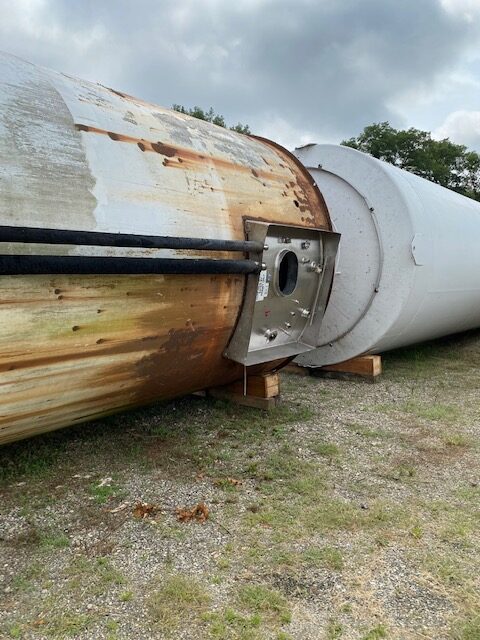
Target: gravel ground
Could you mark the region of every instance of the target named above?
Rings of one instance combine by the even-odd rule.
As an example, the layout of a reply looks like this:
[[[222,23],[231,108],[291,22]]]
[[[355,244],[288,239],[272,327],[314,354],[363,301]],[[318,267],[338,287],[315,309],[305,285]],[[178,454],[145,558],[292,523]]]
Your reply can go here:
[[[4,447],[0,450],[0,638],[51,639],[68,638],[108,640],[151,638],[269,640],[374,640],[378,638],[480,640],[480,370],[480,333],[476,332],[385,355],[383,376],[377,384],[282,375],[283,405],[269,414],[197,397],[186,398]],[[205,522],[179,510],[203,503],[209,511]],[[137,504],[152,505],[143,518],[134,513]]]

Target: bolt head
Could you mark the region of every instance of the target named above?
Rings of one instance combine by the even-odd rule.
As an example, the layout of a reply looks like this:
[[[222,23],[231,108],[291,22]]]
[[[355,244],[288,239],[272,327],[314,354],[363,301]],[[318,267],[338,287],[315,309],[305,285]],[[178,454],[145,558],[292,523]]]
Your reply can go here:
[[[267,340],[270,342],[276,339],[278,332],[275,330],[266,329],[265,334],[264,334]]]

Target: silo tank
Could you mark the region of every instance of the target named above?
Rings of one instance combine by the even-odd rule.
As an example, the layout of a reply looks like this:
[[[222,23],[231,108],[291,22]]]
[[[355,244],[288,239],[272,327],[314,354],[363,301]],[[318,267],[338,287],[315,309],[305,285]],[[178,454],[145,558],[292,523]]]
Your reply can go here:
[[[373,354],[480,326],[480,203],[346,146],[314,144],[296,149],[295,154],[308,169],[324,195],[335,228],[341,235],[331,299],[318,336],[321,346],[316,350],[298,357],[297,362],[305,366],[316,367],[341,362],[362,354]]]
[[[330,290],[336,242],[323,198],[307,171],[289,152],[271,142],[239,134],[132,97],[121,92],[29,64],[6,54],[0,54],[0,444],[143,404],[234,381],[253,371],[273,369],[276,364],[312,347]],[[294,296],[284,289],[280,271],[296,261],[299,288]],[[320,263],[322,272],[308,269],[301,260]],[[293,312],[296,318],[288,330],[280,331]]]

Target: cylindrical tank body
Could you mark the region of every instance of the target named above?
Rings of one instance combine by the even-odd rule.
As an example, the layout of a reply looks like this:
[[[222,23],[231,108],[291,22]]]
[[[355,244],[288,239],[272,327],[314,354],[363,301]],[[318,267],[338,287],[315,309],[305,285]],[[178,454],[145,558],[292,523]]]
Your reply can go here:
[[[276,145],[236,133],[100,86],[35,66],[3,53],[0,57],[0,225],[184,237],[245,240],[244,219],[327,229],[331,226],[325,204],[308,173],[292,155]],[[246,277],[242,275],[0,275],[0,444],[145,403],[231,382],[244,374],[242,366],[222,356],[237,321],[242,305]],[[37,245],[34,252],[67,255],[136,255],[135,249]],[[150,255],[205,258],[206,252],[150,249]],[[32,245],[0,243],[0,254],[32,252]],[[214,253],[214,258],[228,258],[230,254]]]
[[[303,365],[313,367],[341,362],[359,355],[376,353],[480,326],[480,203],[353,149],[343,146],[320,144],[297,148],[295,154],[309,170],[324,195],[335,228],[341,235],[332,293],[319,335],[320,348],[298,357],[297,362]]]

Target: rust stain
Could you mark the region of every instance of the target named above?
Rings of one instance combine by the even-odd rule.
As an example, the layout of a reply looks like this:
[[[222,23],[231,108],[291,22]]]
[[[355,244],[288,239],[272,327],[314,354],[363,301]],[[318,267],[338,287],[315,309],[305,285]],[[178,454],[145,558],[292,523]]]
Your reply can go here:
[[[184,169],[188,168],[188,163],[193,167],[198,167],[199,164],[204,166],[206,162],[212,162],[217,170],[228,169],[252,174],[253,177],[257,178],[261,177],[265,180],[272,180],[272,171],[254,170],[233,160],[198,152],[190,148],[182,147],[177,147],[158,141],[152,141],[111,131],[88,125],[78,123],[74,125],[77,130],[86,133],[93,133],[109,137],[113,141],[137,145],[142,152],[152,152],[165,156],[165,158],[172,158],[176,157],[176,162],[163,161],[164,166],[181,168]]]
[[[290,180],[287,186],[294,190],[295,199],[294,204],[302,213],[309,212],[311,216],[303,218],[307,226],[315,226],[319,228],[331,229],[331,223],[327,207],[324,198],[317,186],[311,175],[295,156],[287,150],[274,142],[268,139],[252,136],[254,138],[273,148],[279,156],[284,158],[286,164],[280,163],[279,164],[288,168],[295,177],[295,181]]]
[[[201,276],[193,281],[189,276],[127,276],[122,278],[91,276],[80,279],[70,276],[51,278],[29,276],[20,278],[4,278],[0,295],[5,322],[0,325],[0,444],[160,399],[183,395],[194,390],[235,380],[243,374],[240,366],[221,357],[236,321],[241,304],[245,279],[240,276]],[[36,298],[30,306],[16,304],[28,295],[29,290],[43,291],[43,299]],[[55,290],[64,291],[67,302],[50,297]],[[9,330],[15,330],[15,341],[9,338]]]

